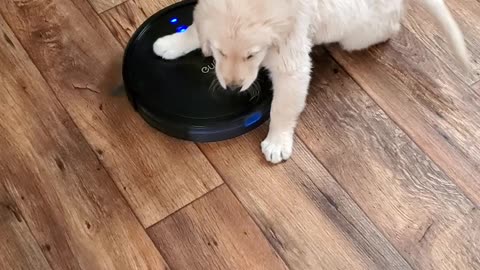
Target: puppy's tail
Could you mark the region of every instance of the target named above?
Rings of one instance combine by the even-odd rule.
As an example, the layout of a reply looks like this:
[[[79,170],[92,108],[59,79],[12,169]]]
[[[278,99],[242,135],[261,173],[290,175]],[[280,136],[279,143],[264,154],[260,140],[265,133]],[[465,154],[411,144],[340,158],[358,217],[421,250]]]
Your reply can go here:
[[[470,71],[472,68],[469,55],[466,47],[464,38],[463,34],[444,1],[445,0],[419,0],[423,5],[435,18],[442,29],[442,30],[447,37],[450,46],[459,62],[466,71]]]

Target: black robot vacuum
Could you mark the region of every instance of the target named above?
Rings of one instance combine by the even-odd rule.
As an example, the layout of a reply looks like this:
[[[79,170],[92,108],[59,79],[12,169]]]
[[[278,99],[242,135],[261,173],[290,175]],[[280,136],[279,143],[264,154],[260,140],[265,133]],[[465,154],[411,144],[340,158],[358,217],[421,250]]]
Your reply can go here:
[[[170,136],[185,140],[197,142],[212,142],[230,139],[244,134],[258,127],[269,119],[272,96],[272,85],[266,70],[261,70],[255,83],[256,91],[247,90],[242,92],[227,90],[220,87],[216,81],[214,59],[210,57],[204,57],[199,49],[175,60],[166,60],[156,55],[153,51],[153,44],[158,38],[177,32],[184,32],[193,22],[193,11],[197,1],[186,0],[168,7],[155,14],[144,22],[132,37],[125,51],[123,66],[123,74],[124,86],[129,100],[133,107],[149,125]]]

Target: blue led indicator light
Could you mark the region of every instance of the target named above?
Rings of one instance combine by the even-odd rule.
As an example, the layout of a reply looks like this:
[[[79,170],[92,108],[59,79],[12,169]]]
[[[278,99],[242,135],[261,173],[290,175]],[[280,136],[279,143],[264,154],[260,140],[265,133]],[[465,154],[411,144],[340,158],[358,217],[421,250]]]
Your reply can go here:
[[[176,18],[172,18],[170,21],[170,23],[174,24],[178,22],[178,19]]]
[[[181,32],[179,33],[185,32],[188,28],[188,26],[181,26],[177,28],[177,32]]]
[[[258,112],[255,113],[251,115],[247,118],[246,117],[245,124],[244,122],[245,127],[249,127],[253,125],[258,122],[262,118],[262,114]]]

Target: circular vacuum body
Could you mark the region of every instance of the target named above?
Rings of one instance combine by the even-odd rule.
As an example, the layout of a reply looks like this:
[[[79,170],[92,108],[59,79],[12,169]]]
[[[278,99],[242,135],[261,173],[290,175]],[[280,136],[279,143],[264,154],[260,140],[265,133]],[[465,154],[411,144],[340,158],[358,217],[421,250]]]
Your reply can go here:
[[[214,59],[210,57],[204,57],[199,49],[175,60],[165,60],[153,53],[153,44],[159,38],[177,32],[184,32],[193,22],[193,11],[197,1],[182,1],[160,11],[148,19],[136,32],[132,37],[128,45],[124,56],[123,71],[124,84],[129,100],[137,111],[145,120],[149,124],[167,135],[181,139],[199,142],[211,142],[224,140],[236,137],[246,133],[256,128],[268,120],[272,97],[271,82],[266,71],[261,70],[257,79],[257,84],[261,91],[253,96],[253,91],[235,92],[221,88],[216,80]]]

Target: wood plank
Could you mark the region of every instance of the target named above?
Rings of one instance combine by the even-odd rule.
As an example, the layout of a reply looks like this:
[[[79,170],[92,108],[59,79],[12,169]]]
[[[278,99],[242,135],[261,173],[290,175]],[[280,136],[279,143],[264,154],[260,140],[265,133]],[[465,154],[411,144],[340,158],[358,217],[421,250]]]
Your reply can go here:
[[[247,135],[231,141],[200,146],[213,163],[239,199],[253,217],[264,233],[291,269],[411,269],[408,265],[342,189],[330,176],[320,163],[313,157],[300,141],[296,142],[297,147],[295,156],[291,162],[277,166],[269,166],[258,152],[258,145],[266,134],[266,126]]]
[[[128,0],[88,0],[93,7],[97,13],[101,13],[113,8],[118,5]]]
[[[222,183],[221,179],[195,144],[176,140],[163,135],[149,127],[132,109],[125,97],[119,98],[111,96],[110,92],[121,82],[120,64],[123,54],[121,47],[92,8],[83,0],[50,0],[41,2],[28,0],[26,1],[0,1],[0,9],[16,33],[35,63],[91,146],[95,149],[98,157],[106,168],[144,226],[149,226],[169,215]]]
[[[94,153],[58,101],[49,87],[1,16],[0,27],[2,34],[0,41],[0,79],[2,87],[0,94],[0,148],[3,152],[0,156],[0,174],[4,185],[21,213],[53,269],[167,269],[165,262],[107,173],[99,162]]]
[[[464,33],[467,47],[470,52],[472,59],[473,72],[469,73],[464,72],[455,59],[451,51],[445,35],[435,23],[434,18],[424,9],[419,1],[409,1],[408,4],[409,7],[404,25],[417,36],[420,42],[442,60],[443,64],[446,65],[467,84],[471,84],[480,79],[480,27],[478,23],[480,20],[480,2],[473,0],[447,0],[446,3],[455,19]]]
[[[29,270],[33,269],[38,270],[44,270],[51,269],[42,253],[40,248],[37,244],[15,202],[11,198],[4,187],[3,178],[0,184],[0,263],[2,269],[23,270]]]
[[[296,141],[295,155],[289,162],[276,166],[268,165],[259,151],[259,144],[266,134],[268,128],[264,126],[251,133],[230,141],[200,146],[267,237],[279,254],[291,269],[412,269],[368,219],[358,207],[300,141]]]
[[[247,212],[227,187],[223,185],[191,204],[148,229],[150,235],[170,266],[174,269],[183,269],[187,270],[202,269],[214,270],[219,269],[239,270],[252,269],[287,269],[285,264],[270,245]]]
[[[479,95],[480,95],[480,81],[478,81],[478,82],[472,85],[472,89]]]
[[[314,57],[315,66],[310,95],[307,108],[298,129],[298,135],[326,168],[362,209],[387,238],[401,253],[415,269],[479,269],[480,227],[472,224],[480,222],[477,208],[437,165],[402,131],[395,124],[367,94],[330,58],[326,54],[316,53]],[[371,73],[377,71],[371,62],[368,69],[363,67]],[[369,63],[369,58],[365,55],[362,60]],[[382,86],[389,87],[390,83]]]
[[[175,0],[155,0],[151,1],[141,0],[130,0],[102,14],[101,17],[107,26],[120,43],[125,47],[129,40],[136,30],[147,18],[164,8],[179,1]]]
[[[128,43],[130,38],[141,24],[147,19],[147,15],[142,12],[137,5],[137,4],[132,1],[128,1],[100,15],[103,20],[116,39],[121,43],[123,47],[126,47]]]
[[[414,35],[407,31],[403,31],[399,36],[387,44],[359,53],[349,54],[342,51],[336,46],[331,48],[333,55],[347,71],[360,85],[413,140],[439,165],[475,204],[480,204],[480,181],[479,177],[480,173],[480,97],[467,85],[455,76],[439,59],[423,46]]]

